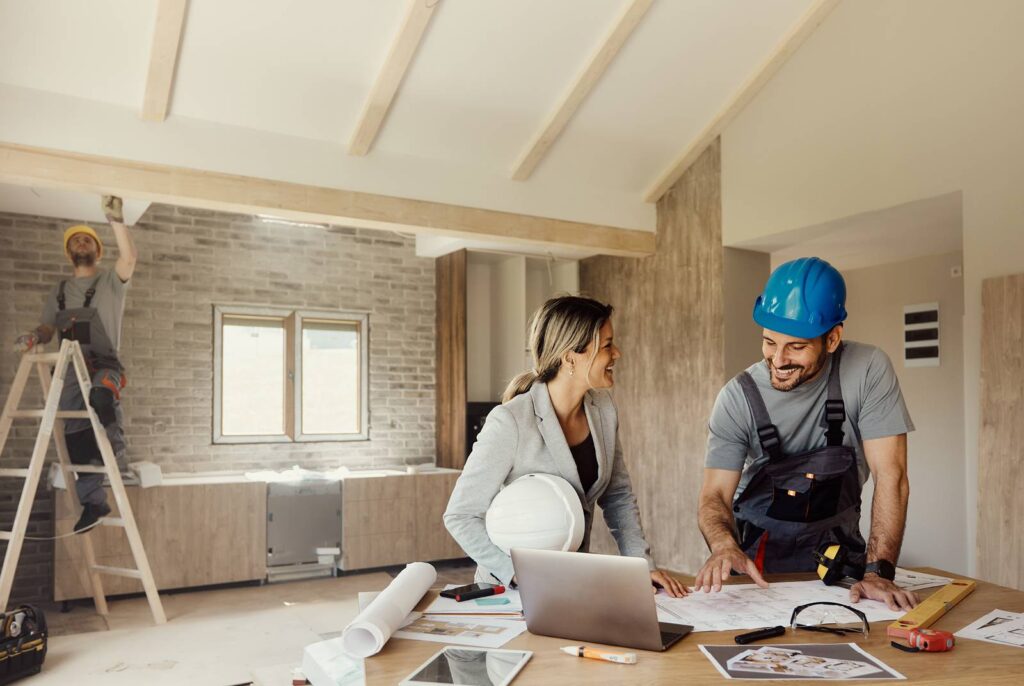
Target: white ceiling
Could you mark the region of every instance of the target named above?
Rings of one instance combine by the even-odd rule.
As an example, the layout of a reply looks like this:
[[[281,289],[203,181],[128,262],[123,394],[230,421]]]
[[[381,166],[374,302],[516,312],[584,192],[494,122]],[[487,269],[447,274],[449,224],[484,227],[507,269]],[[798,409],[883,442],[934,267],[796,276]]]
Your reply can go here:
[[[963,251],[962,212],[962,193],[954,192],[947,194],[861,214],[732,245],[736,247],[770,253],[772,269],[787,261],[801,257],[816,256],[826,260],[842,271],[911,260],[919,257]]]
[[[441,0],[373,148],[365,158],[345,153],[365,99],[404,17],[407,0],[190,0],[168,120],[157,124],[139,120],[157,0],[0,0],[0,140],[117,157],[653,231],[654,206],[643,202],[642,195],[771,54],[813,0],[657,0],[529,181],[510,181],[511,167],[560,101],[629,0]]]

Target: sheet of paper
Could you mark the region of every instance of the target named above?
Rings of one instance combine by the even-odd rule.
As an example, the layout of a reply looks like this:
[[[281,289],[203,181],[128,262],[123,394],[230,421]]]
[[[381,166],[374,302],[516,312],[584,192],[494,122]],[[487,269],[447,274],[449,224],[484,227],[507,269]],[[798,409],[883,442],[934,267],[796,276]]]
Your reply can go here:
[[[1024,647],[1024,613],[1016,613],[997,609],[992,611],[955,633],[955,636],[1017,647]]]
[[[526,621],[485,617],[425,615],[394,633],[392,637],[444,643],[466,645],[489,648],[496,648],[500,647],[526,630]]]
[[[338,637],[320,642],[307,645],[304,650],[302,662],[302,670],[305,676],[313,686],[366,686],[364,660],[351,657],[345,652],[341,638]]]
[[[913,571],[897,567],[894,583],[901,588],[906,590],[915,591],[934,587],[943,586],[951,582],[950,578]]]
[[[818,644],[772,645],[757,647],[718,645],[699,645],[700,649],[722,675],[729,679],[808,679],[831,680],[882,679],[901,680],[906,678],[853,643],[840,644]]]
[[[457,602],[453,599],[439,597],[428,606],[424,612],[425,615],[486,615],[505,616],[517,618],[522,616],[522,607],[519,592],[513,589],[507,589],[504,593],[479,599],[461,602]],[[449,584],[445,588],[446,590],[458,586]],[[500,600],[507,600],[507,603],[501,603]]]
[[[693,626],[695,632],[752,629],[779,625],[788,626],[793,609],[797,606],[820,601],[836,602],[849,605],[849,590],[833,586],[825,586],[821,581],[773,582],[768,589],[763,589],[753,584],[727,585],[718,593],[694,592],[684,598],[673,598],[661,591],[655,596],[659,621]],[[889,610],[884,603],[871,600],[862,600],[854,606],[866,615],[869,622],[892,620],[902,616],[903,612]]]

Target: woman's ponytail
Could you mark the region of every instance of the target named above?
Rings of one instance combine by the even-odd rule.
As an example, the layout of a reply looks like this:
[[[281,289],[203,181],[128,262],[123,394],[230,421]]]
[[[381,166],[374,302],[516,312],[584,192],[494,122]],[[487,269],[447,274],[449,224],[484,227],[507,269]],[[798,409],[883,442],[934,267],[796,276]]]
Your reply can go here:
[[[513,378],[506,388],[500,402],[505,403],[518,395],[525,393],[530,390],[533,384],[538,378],[538,374],[531,369],[519,374]]]

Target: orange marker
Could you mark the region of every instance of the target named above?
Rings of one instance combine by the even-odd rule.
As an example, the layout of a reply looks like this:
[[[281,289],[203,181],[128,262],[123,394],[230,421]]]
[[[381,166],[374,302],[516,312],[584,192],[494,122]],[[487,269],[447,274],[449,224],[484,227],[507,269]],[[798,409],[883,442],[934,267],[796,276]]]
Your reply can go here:
[[[585,658],[601,660],[621,664],[637,664],[637,659],[636,653],[616,653],[598,650],[584,646],[568,646],[559,649],[567,654]]]

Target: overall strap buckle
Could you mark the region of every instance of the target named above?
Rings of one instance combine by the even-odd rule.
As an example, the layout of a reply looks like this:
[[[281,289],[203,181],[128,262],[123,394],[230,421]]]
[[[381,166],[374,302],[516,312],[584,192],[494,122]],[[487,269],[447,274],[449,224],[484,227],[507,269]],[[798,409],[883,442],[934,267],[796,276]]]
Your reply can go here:
[[[846,420],[845,405],[844,400],[826,400],[825,405],[825,419],[827,423],[842,423]]]
[[[845,405],[843,399],[833,400],[830,399],[825,401],[825,419],[827,424],[826,439],[828,446],[840,446],[843,444],[844,432],[842,428],[846,418]]]
[[[748,404],[756,431],[763,453],[768,457],[769,461],[777,461],[783,458],[781,439],[778,430],[772,422],[766,406],[753,378],[746,372],[741,372],[736,378]]]
[[[759,441],[763,451],[768,455],[771,461],[775,461],[782,458],[781,447],[781,440],[776,426],[772,424],[759,427],[756,429]]]
[[[825,420],[827,424],[826,439],[828,446],[842,446],[844,434],[842,427],[846,419],[845,405],[842,396],[840,378],[840,367],[844,344],[840,344],[832,356],[832,364],[828,380],[827,393],[827,399],[825,403]]]
[[[85,293],[85,297],[83,305],[84,308],[89,308],[92,300],[96,292],[96,287],[101,276],[97,276],[92,282],[88,288]]]

